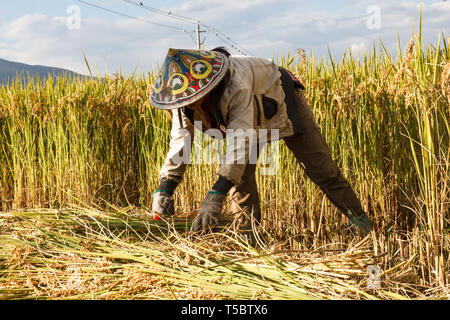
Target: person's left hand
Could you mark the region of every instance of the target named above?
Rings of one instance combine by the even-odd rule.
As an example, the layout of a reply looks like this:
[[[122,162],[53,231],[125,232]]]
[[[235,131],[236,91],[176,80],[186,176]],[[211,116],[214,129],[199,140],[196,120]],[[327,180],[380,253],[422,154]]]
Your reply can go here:
[[[192,231],[196,232],[201,231],[207,231],[211,228],[219,224],[219,221],[223,204],[226,197],[224,194],[210,191],[206,196],[202,204],[198,214],[194,220],[192,227]]]

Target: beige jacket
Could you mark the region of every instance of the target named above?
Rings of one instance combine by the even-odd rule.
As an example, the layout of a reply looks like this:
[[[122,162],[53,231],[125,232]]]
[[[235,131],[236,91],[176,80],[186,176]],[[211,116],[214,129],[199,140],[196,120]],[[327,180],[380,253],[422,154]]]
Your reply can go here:
[[[281,74],[277,65],[270,60],[251,57],[230,57],[230,80],[220,102],[219,108],[223,121],[223,125],[227,130],[226,141],[231,141],[237,137],[242,136],[242,132],[229,133],[229,129],[254,129],[257,134],[261,133],[260,129],[267,129],[270,134],[270,129],[278,129],[278,136],[268,137],[267,141],[294,135],[292,123],[289,119],[285,102],[285,96],[280,78]],[[176,109],[172,111],[172,123],[170,147],[166,160],[160,172],[160,176],[174,180],[180,181],[186,169],[186,163],[180,163],[179,155],[190,147],[189,138],[193,141],[194,133],[194,125],[184,113]],[[220,165],[218,174],[226,178],[235,184],[240,184],[244,169],[249,157],[249,150],[252,144],[247,137],[246,139],[235,140],[232,147],[226,149],[227,159],[233,159],[232,164],[228,161]],[[193,116],[194,121],[202,121],[202,132],[211,128],[202,111],[196,111]],[[262,142],[259,138],[256,142]],[[264,106],[269,106],[268,110]],[[182,118],[180,122],[179,114]]]

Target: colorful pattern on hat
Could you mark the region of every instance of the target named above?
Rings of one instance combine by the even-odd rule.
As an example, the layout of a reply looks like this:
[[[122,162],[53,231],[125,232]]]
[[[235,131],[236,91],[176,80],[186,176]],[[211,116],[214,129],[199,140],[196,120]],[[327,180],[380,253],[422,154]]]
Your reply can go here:
[[[197,101],[208,93],[218,84],[225,74],[228,68],[229,62],[227,57],[219,52],[197,50],[179,49],[174,49],[170,48],[158,76],[153,85],[150,97],[153,105],[158,108],[163,109],[172,109],[179,108]]]

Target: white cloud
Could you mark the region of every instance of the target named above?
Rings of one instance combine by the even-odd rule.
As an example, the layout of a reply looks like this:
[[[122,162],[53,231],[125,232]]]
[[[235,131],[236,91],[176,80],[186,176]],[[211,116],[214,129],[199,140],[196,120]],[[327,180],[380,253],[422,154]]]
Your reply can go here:
[[[226,1],[212,0],[191,0],[170,9],[178,14],[199,18],[203,23],[213,26],[228,35],[237,43],[261,56],[269,58],[275,54],[299,48],[310,49],[321,55],[327,55],[328,46],[336,56],[341,56],[346,47],[353,51],[363,50],[371,47],[381,39],[389,47],[396,49],[396,31],[399,30],[403,45],[408,42],[413,22],[417,32],[419,21],[419,1],[400,0],[395,2],[389,1],[359,1],[335,10],[315,9],[305,10],[305,1],[283,0],[230,0]],[[145,71],[161,63],[169,47],[189,48],[195,46],[194,41],[185,33],[155,26],[126,18],[121,18],[116,20],[95,18],[86,19],[82,17],[80,30],[68,30],[65,17],[50,17],[44,14],[29,14],[3,24],[0,28],[0,57],[7,59],[33,64],[41,64],[67,68],[83,73],[88,73],[82,56],[85,53],[92,67],[96,65],[101,73],[122,70],[131,73],[136,67],[138,71]],[[423,34],[425,41],[435,42],[440,32],[448,28],[448,18],[450,14],[450,2],[424,5]],[[371,29],[367,28],[367,8],[371,5],[378,5],[381,11],[380,28]],[[141,18],[161,23],[178,25],[176,21],[151,13]],[[206,36],[206,43],[209,48],[225,44],[210,31]],[[194,29],[194,25],[183,25],[189,31]]]
[[[168,47],[177,45],[192,46],[192,41],[180,31],[173,33],[155,26],[144,24],[138,21],[127,19],[113,21],[102,19],[82,19],[81,30],[68,30],[65,17],[51,18],[42,14],[24,15],[0,27],[0,41],[4,43],[0,48],[0,57],[11,60],[32,64],[40,64],[66,68],[86,74],[88,71],[83,58],[83,53],[85,53],[93,70],[97,66],[100,73],[104,73],[107,67],[109,72],[117,72],[121,66],[124,71],[131,72],[139,65],[141,72],[153,66],[164,57]]]
[[[365,51],[366,49],[366,43],[363,41],[359,43],[356,43],[352,44],[350,48],[352,53],[354,56]]]

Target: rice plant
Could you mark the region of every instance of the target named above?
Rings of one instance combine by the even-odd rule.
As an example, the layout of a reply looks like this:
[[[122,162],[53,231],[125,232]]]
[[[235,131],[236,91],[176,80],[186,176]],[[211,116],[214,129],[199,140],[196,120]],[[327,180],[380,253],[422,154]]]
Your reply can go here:
[[[294,265],[305,258],[297,252],[311,253],[321,249],[346,251],[360,241],[348,222],[306,176],[282,143],[278,175],[272,176],[257,175],[263,214],[264,245],[256,252],[226,233],[198,242],[183,237],[204,196],[215,180],[217,166],[191,165],[175,195],[179,225],[153,238],[146,220],[130,216],[131,211],[119,208],[148,208],[151,203],[151,195],[159,182],[158,173],[168,149],[171,120],[168,112],[157,111],[149,103],[148,95],[156,75],[154,71],[132,77],[117,74],[89,80],[64,77],[42,81],[23,81],[19,79],[0,87],[0,199],[1,275],[0,296],[44,298],[55,297],[86,298],[90,294],[99,298],[128,297],[157,298],[189,297],[187,286],[199,287],[199,297],[236,298],[353,298],[446,297],[449,291],[450,241],[449,229],[450,169],[450,57],[449,40],[442,34],[435,45],[422,43],[420,30],[405,48],[395,53],[389,52],[382,43],[369,52],[354,55],[348,50],[339,62],[329,58],[319,58],[312,53],[295,57],[290,53],[274,59],[299,76],[307,88],[305,93],[335,159],[358,194],[375,227],[375,232],[364,241],[364,254],[374,257],[377,265],[391,276],[387,282],[398,289],[371,293],[341,279],[355,281],[351,274],[362,275],[361,265],[351,264],[355,271],[341,274],[335,270],[346,270],[344,262],[319,271],[336,275],[329,278],[310,278]],[[65,279],[66,259],[79,261],[83,275],[92,280],[94,275],[106,280],[94,288],[87,285],[84,291],[68,291],[57,284]],[[47,292],[34,282],[37,274],[48,274],[53,289]],[[122,220],[106,217],[87,223],[83,220],[97,219],[103,210],[110,210],[112,204]],[[149,285],[133,292],[137,274],[148,276]],[[195,284],[183,273],[190,268],[202,275]],[[221,242],[228,244],[216,251],[210,249]],[[123,284],[129,291],[113,285],[115,280]],[[255,291],[245,289],[251,278]],[[64,208],[85,204],[73,212]],[[149,289],[152,283],[160,284],[156,291]],[[230,256],[231,248],[236,249],[234,261]],[[96,243],[85,250],[82,243]],[[261,256],[276,251],[284,254]],[[115,275],[114,270],[121,270],[122,276]],[[197,261],[191,265],[182,259]]]

